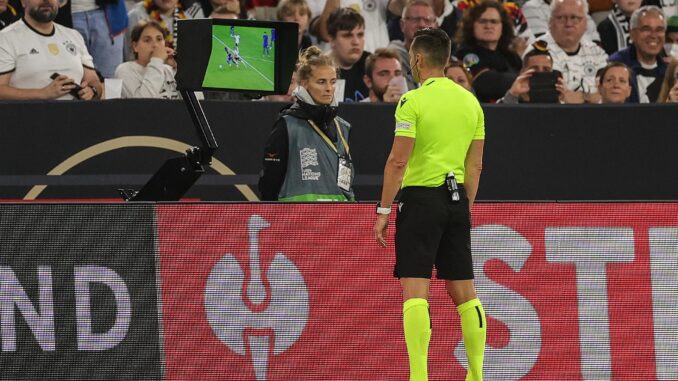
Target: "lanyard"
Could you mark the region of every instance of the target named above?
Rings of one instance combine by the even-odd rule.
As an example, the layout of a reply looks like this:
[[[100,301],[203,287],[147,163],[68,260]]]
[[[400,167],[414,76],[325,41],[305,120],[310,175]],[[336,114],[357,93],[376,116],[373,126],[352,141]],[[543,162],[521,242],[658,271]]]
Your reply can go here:
[[[309,119],[308,122],[313,128],[328,145],[338,154],[337,148],[331,141],[326,134],[322,132],[319,128],[313,121]],[[349,145],[343,136],[338,122],[335,118],[334,121],[337,131],[339,137],[345,150],[347,155],[350,157]]]

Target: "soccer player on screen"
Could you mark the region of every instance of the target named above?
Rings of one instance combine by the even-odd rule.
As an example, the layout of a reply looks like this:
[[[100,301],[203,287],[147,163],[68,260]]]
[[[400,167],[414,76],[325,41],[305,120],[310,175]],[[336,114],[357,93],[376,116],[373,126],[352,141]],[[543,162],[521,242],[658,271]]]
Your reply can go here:
[[[236,49],[239,45],[240,41],[240,36],[239,34],[235,34],[233,37],[235,41],[235,43]]]
[[[236,46],[233,50],[232,48],[234,59],[237,67],[238,65],[239,67],[239,63],[242,59],[239,54],[239,48]]]
[[[235,35],[235,26],[231,25],[230,28],[230,36],[232,39]]]
[[[270,55],[269,36],[264,31],[263,38],[263,55],[270,56]]]
[[[229,66],[233,66],[231,65],[235,64],[237,68],[239,65],[237,59],[236,61],[237,53],[235,57],[231,50],[230,51],[228,47],[225,47],[225,49],[227,56],[227,62],[226,62]]]
[[[270,37],[271,35],[270,42],[270,46],[274,46],[274,45],[276,38],[275,29],[271,29]]]

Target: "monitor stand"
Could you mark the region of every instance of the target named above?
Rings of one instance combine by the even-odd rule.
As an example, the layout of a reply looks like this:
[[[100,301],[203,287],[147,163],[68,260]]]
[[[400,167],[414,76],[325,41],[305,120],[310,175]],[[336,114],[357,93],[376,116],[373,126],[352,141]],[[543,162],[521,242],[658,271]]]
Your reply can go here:
[[[180,92],[197,132],[201,145],[192,147],[187,150],[185,155],[167,160],[143,187],[138,192],[131,189],[118,189],[121,196],[125,201],[178,201],[193,185],[205,171],[205,166],[210,166],[212,157],[218,146],[203,110],[193,91],[180,90]]]

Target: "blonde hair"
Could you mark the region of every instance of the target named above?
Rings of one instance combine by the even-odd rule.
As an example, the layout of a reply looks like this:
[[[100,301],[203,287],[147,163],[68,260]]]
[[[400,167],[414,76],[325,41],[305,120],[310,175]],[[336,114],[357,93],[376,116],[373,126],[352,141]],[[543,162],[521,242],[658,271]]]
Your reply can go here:
[[[299,82],[300,81],[310,78],[313,68],[321,66],[329,66],[336,69],[332,59],[329,55],[323,54],[321,50],[316,46],[311,46],[300,53],[296,67],[296,71]]]
[[[282,0],[277,4],[276,15],[278,20],[282,20],[284,16],[294,13],[297,9],[308,15],[310,21],[312,16],[308,3],[304,0]]]
[[[675,73],[678,66],[678,58],[673,58],[667,67],[660,91],[656,103],[667,103],[668,96],[671,89],[676,83]]]

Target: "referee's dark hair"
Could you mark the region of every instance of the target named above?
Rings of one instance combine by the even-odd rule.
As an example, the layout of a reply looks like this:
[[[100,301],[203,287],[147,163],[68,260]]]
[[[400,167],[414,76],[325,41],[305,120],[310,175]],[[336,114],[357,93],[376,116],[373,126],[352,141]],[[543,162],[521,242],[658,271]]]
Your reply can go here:
[[[443,30],[436,28],[424,28],[415,32],[411,48],[413,52],[423,54],[427,59],[430,66],[443,68],[446,66],[451,55],[451,41],[448,35]]]

